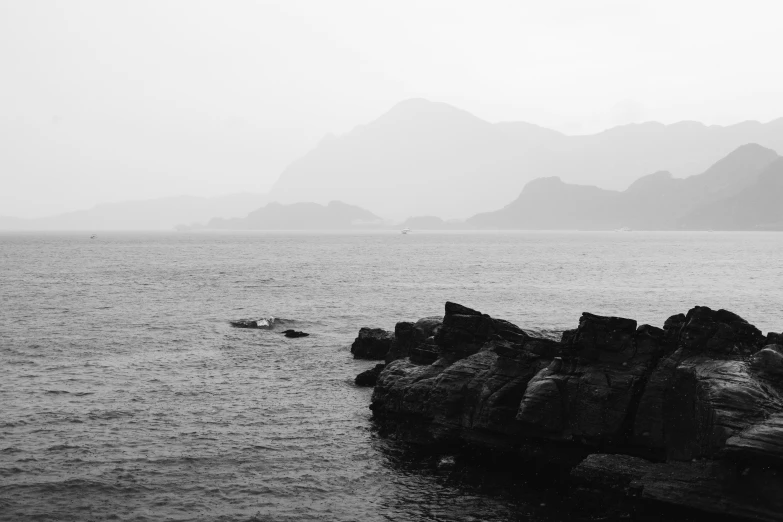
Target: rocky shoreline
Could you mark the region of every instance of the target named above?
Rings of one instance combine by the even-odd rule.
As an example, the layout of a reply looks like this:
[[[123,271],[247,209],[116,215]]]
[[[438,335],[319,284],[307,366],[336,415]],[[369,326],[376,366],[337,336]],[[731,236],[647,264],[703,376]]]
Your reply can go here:
[[[560,340],[538,338],[510,323],[454,303],[446,303],[444,316],[397,323],[394,333],[364,328],[351,349],[355,357],[386,360],[362,383],[369,386],[377,377],[370,407],[381,432],[405,442],[443,453],[458,452],[511,461],[521,474],[531,475],[541,482],[567,488],[570,495],[622,506],[630,514],[641,504],[650,502],[735,518],[772,521],[783,519],[783,333],[765,334],[732,312],[701,307],[670,317],[661,329],[629,319],[582,314],[578,328],[564,332]]]

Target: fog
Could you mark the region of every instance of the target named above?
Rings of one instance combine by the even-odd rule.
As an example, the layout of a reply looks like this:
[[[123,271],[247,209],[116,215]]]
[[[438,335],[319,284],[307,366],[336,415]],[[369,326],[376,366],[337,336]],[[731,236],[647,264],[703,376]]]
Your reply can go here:
[[[783,116],[783,79],[776,60],[783,42],[779,28],[781,6],[773,1],[546,2],[364,1],[86,1],[9,1],[0,2],[0,215],[33,217],[86,208],[98,203],[179,195],[214,196],[234,192],[266,192],[289,164],[306,154],[328,133],[343,134],[375,119],[402,100],[414,97],[449,103],[489,122],[525,121],[568,134],[590,134],[616,125],[645,121],[668,123],[686,120],[725,125],[752,119],[764,122]]]

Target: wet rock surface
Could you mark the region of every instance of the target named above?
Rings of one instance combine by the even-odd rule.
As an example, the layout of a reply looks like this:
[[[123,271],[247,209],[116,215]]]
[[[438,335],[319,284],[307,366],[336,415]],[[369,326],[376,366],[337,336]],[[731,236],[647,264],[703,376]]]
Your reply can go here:
[[[358,386],[362,386],[369,387],[374,386],[377,382],[378,377],[386,365],[382,363],[378,364],[373,368],[360,373],[355,379],[355,384]]]
[[[359,334],[353,343],[351,349],[354,358],[359,359],[384,360],[391,347],[395,335],[391,332],[378,328],[361,328]]]
[[[783,347],[777,334],[765,335],[733,312],[699,307],[671,317],[659,328],[623,318],[583,314],[576,329],[564,332],[561,341],[535,338],[517,326],[454,303],[447,303],[442,323],[431,317],[414,323],[398,323],[387,364],[379,373],[370,408],[383,433],[410,443],[429,447],[497,452],[524,459],[526,466],[545,468],[578,491],[606,490],[618,498],[651,501],[727,516],[763,520],[783,520],[783,385]]]

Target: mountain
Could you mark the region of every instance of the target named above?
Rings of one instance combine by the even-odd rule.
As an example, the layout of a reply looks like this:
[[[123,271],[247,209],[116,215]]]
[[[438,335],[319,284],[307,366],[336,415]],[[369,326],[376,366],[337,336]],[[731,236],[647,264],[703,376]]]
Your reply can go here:
[[[769,123],[747,122],[725,127],[686,122],[669,125],[646,123],[621,126],[594,135],[570,136],[523,122],[489,123],[450,105],[419,99],[403,101],[373,122],[357,127],[344,136],[325,139],[314,149],[285,169],[270,192],[271,199],[285,203],[304,200],[322,203],[334,199],[359,202],[386,217],[400,219],[413,215],[437,215],[447,218],[460,218],[500,207],[508,201],[509,194],[519,194],[527,182],[539,177],[557,177],[569,184],[596,185],[615,190],[625,189],[631,182],[650,172],[669,171],[675,179],[704,172],[710,165],[745,143],[756,143],[783,153],[783,118]]]
[[[210,198],[187,196],[170,197],[148,200],[130,201],[97,205],[91,209],[71,212],[49,217],[33,219],[9,218],[0,218],[0,230],[171,230],[177,225],[183,223],[204,222],[216,216],[230,218],[244,215],[269,201],[265,194],[241,193]]]
[[[783,230],[783,158],[779,158],[758,175],[757,181],[738,193],[728,198],[710,203],[694,210],[681,219],[681,227],[689,229],[735,230]]]
[[[460,217],[484,208],[491,208],[501,203],[498,192],[504,192],[507,186],[514,187],[515,194],[521,187],[516,181],[525,149],[525,138],[537,145],[563,136],[555,132],[533,126],[522,128],[512,125],[493,125],[464,111],[445,104],[416,99],[400,103],[374,122],[356,128],[345,136],[324,140],[312,151],[286,168],[270,192],[273,199],[285,202],[300,200],[325,201],[333,198],[360,202],[387,217],[396,218],[434,213],[446,217]],[[495,180],[506,184],[493,187]]]
[[[760,186],[774,187],[774,168],[781,160],[776,152],[756,144],[747,144],[738,148],[700,174],[683,179],[674,178],[669,172],[662,171],[639,178],[624,191],[607,190],[592,186],[569,184],[556,177],[541,178],[528,183],[518,198],[498,211],[478,214],[467,220],[466,225],[477,228],[520,229],[567,229],[604,230],[625,227],[650,230],[666,230],[696,227],[697,222],[707,229],[723,229],[726,225],[717,226],[715,216],[720,214],[727,201],[735,201],[738,209],[753,206],[750,201],[759,194]],[[757,197],[755,201],[759,213],[772,203]],[[746,224],[754,219],[749,217],[741,222]],[[774,221],[774,211],[768,218]]]
[[[343,230],[355,228],[376,228],[383,225],[383,220],[374,214],[362,208],[337,201],[331,201],[326,206],[308,202],[285,205],[275,202],[253,211],[243,218],[226,219],[216,218],[209,221],[206,226],[178,227],[179,230],[220,229],[243,230]]]

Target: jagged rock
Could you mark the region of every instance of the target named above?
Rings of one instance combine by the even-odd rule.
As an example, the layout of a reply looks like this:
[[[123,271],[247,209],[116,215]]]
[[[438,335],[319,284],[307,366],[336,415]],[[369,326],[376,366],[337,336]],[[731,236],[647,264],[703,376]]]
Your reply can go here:
[[[375,386],[379,375],[386,365],[382,363],[377,365],[373,368],[362,372],[356,376],[355,381],[356,386]]]
[[[311,334],[305,332],[289,329],[282,332],[286,337],[291,338],[297,338],[309,336]]]
[[[514,325],[453,303],[447,303],[443,323],[433,339],[440,357],[427,367],[405,359],[393,361],[381,372],[370,405],[377,423],[410,442],[458,447],[469,446],[519,453],[539,444],[558,444],[555,453],[582,447],[585,451],[610,450],[658,461],[640,477],[630,457],[603,466],[613,481],[650,499],[719,513],[767,519],[780,508],[779,494],[752,494],[737,485],[736,475],[753,468],[773,484],[781,484],[774,474],[783,470],[783,347],[772,344],[757,329],[732,312],[701,307],[670,317],[661,329],[647,325],[637,326],[634,320],[583,314],[577,329],[563,333],[561,342],[533,338]],[[584,464],[581,474],[605,461],[597,458]],[[760,491],[773,491],[759,481]],[[726,487],[732,493],[720,498]]]
[[[398,322],[395,327],[394,339],[390,348],[386,355],[386,363],[410,356],[419,364],[429,364],[437,359],[438,353],[437,348],[433,352],[434,342],[429,340],[438,332],[443,322],[442,316],[420,318],[416,323],[406,322]],[[418,345],[427,345],[417,350]],[[431,356],[426,352],[432,352]]]
[[[637,330],[635,321],[619,318],[583,314],[578,328],[569,345],[564,346],[561,357],[557,357],[530,381],[520,404],[516,419],[528,426],[531,433],[558,440],[577,440],[590,445],[626,443],[633,401],[637,401],[646,383],[646,378],[666,348],[663,330],[646,325]]]
[[[515,325],[504,320],[494,319],[487,315],[455,303],[447,302],[445,306],[445,314],[442,326],[435,335],[435,342],[440,347],[442,356],[455,360],[474,354],[493,336],[498,336],[503,339],[512,342],[520,342],[527,337],[526,333]]]
[[[395,335],[390,332],[379,328],[361,328],[358,336],[353,343],[351,348],[351,352],[356,359],[384,360],[391,346]]]
[[[778,401],[760,382],[748,373],[748,366],[744,359],[760,349],[766,340],[758,330],[735,314],[724,310],[713,311],[706,307],[694,307],[677,328],[676,350],[661,361],[651,375],[636,413],[633,439],[636,444],[665,452],[667,459],[686,460],[714,455],[733,434],[777,408],[768,406]]]

